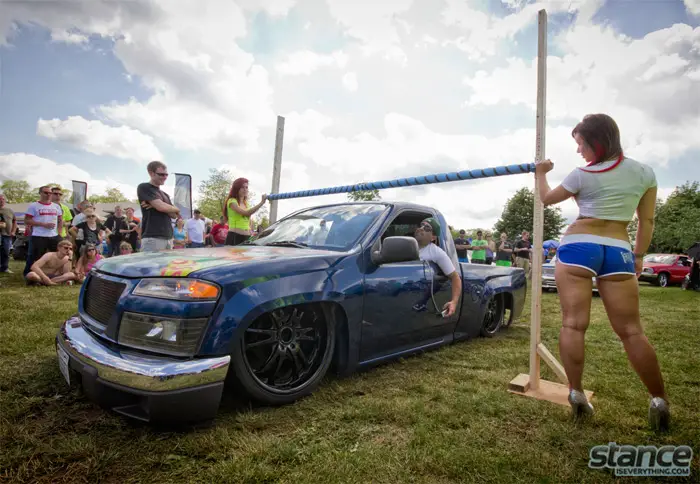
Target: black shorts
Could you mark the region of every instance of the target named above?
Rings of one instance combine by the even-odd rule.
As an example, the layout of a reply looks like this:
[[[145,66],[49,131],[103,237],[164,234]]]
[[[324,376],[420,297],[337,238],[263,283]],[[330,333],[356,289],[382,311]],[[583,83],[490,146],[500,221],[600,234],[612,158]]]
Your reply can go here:
[[[38,261],[45,253],[50,252],[56,252],[58,243],[63,239],[59,236],[51,237],[31,236],[32,258],[34,262]]]
[[[248,240],[251,237],[248,235],[244,235],[229,231],[226,238],[225,245],[232,246],[239,245]]]

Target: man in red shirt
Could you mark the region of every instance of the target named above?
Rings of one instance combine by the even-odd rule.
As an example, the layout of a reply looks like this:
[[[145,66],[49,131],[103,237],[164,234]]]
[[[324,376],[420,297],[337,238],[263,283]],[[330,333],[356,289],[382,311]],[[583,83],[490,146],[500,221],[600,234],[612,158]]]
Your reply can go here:
[[[226,237],[228,233],[228,226],[224,217],[222,216],[217,224],[213,226],[209,235],[211,241],[213,246],[217,247],[222,246],[225,244]]]

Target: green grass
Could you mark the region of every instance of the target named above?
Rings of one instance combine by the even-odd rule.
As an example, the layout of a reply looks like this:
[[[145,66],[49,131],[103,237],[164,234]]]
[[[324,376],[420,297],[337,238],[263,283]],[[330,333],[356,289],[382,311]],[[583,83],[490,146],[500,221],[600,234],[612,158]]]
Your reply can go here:
[[[663,289],[641,284],[643,321],[649,338],[657,350],[672,404],[673,422],[669,434],[657,435],[648,430],[646,418],[648,395],[626,360],[622,346],[608,325],[600,298],[593,299],[592,322],[587,335],[585,387],[595,392],[596,418],[579,426],[570,422],[568,408],[507,393],[507,383],[519,373],[528,371],[529,309],[511,328],[492,339],[478,339],[385,365],[345,379],[329,377],[315,394],[295,404],[278,408],[251,407],[228,392],[212,427],[184,432],[163,432],[104,411],[65,385],[56,363],[54,337],[61,321],[75,312],[79,287],[36,288],[23,285],[20,265],[13,262],[14,275],[0,279],[0,480],[10,482],[340,482],[419,483],[430,482],[585,483],[616,481],[611,473],[587,468],[589,448],[601,444],[692,445],[694,453],[691,479],[675,478],[670,482],[700,482],[700,296],[674,287]],[[544,293],[542,308],[542,340],[556,356],[560,317],[557,294]],[[650,482],[654,479],[619,478],[620,482]],[[556,380],[548,368],[543,368],[543,378]]]

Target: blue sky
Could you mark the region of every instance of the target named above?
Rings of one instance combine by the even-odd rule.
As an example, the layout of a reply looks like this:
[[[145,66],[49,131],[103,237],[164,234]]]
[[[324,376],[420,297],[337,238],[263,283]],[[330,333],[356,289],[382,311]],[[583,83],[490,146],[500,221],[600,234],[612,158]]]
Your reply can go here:
[[[534,142],[534,78],[531,64],[536,53],[536,9],[531,2],[394,0],[383,6],[359,5],[351,9],[338,0],[245,1],[237,5],[205,9],[153,2],[149,11],[109,10],[75,2],[69,11],[52,10],[35,1],[0,5],[1,14],[15,23],[14,32],[0,30],[8,44],[0,47],[0,178],[23,178],[35,185],[87,174],[95,191],[116,185],[128,193],[145,178],[145,157],[158,153],[173,172],[191,172],[196,186],[211,168],[225,167],[248,178],[257,193],[269,190],[276,113],[287,117],[282,190],[292,190],[419,173],[415,170],[460,169],[532,161]],[[549,14],[549,71],[547,151],[562,169],[555,178],[562,179],[578,162],[568,132],[587,109],[613,112],[629,142],[631,156],[654,165],[662,195],[689,179],[698,179],[696,164],[700,147],[691,132],[700,125],[700,99],[687,93],[700,92],[700,19],[685,2],[571,1],[571,10],[561,2],[544,2]],[[387,192],[385,198],[407,199],[438,206],[456,226],[488,228],[495,222],[507,197],[529,180],[523,179]],[[657,120],[659,107],[674,102],[674,93],[685,94],[677,126]],[[282,213],[316,201],[283,201]],[[574,82],[582,85],[581,95],[567,91]],[[648,35],[656,31],[675,40],[670,42]],[[575,217],[575,207],[569,203],[564,214]],[[467,200],[482,200],[478,211]],[[655,106],[645,107],[652,92]],[[38,120],[52,121],[38,130]],[[139,22],[151,27],[147,35]]]

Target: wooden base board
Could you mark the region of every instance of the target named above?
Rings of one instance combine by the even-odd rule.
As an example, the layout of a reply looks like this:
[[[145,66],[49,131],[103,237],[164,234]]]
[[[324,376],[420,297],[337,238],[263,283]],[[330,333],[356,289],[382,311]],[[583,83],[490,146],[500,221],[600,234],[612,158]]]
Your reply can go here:
[[[508,391],[515,394],[552,402],[564,406],[569,406],[568,397],[569,390],[568,385],[563,384],[540,379],[539,382],[539,388],[536,390],[530,389],[529,374],[520,374],[509,383]],[[594,394],[593,391],[583,390],[588,400],[591,401]]]

